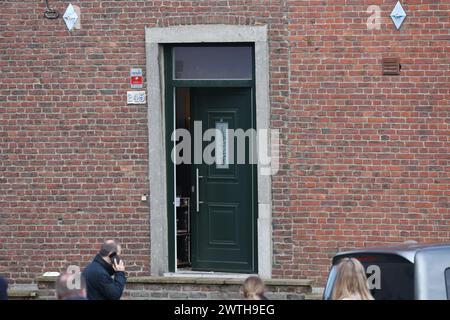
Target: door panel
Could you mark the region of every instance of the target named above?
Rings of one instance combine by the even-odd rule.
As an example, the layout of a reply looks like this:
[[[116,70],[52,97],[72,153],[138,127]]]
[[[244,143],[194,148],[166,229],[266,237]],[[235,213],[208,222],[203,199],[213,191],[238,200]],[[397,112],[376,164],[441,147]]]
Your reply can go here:
[[[220,163],[206,164],[192,164],[192,196],[193,200],[192,221],[192,270],[207,271],[236,272],[256,272],[255,258],[256,207],[255,202],[256,196],[254,180],[256,165],[249,164],[248,157],[245,164],[236,164],[237,140],[234,140],[234,161],[231,161],[231,143],[225,135],[223,140],[215,147]],[[190,128],[194,128],[194,121],[200,121],[202,126],[202,133],[211,128],[223,131],[227,129],[241,129],[246,130],[252,128],[253,121],[252,92],[250,88],[193,88],[191,92],[192,123]],[[202,142],[202,151],[209,145],[210,141]],[[197,196],[199,201],[197,213]],[[194,140],[200,138],[193,136]]]

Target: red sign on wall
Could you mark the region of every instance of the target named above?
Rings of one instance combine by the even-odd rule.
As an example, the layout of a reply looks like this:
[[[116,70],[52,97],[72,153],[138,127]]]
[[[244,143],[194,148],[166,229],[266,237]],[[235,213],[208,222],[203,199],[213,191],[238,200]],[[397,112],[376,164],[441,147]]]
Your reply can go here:
[[[143,83],[142,76],[135,76],[131,77],[131,85],[142,85]]]
[[[131,68],[130,71],[130,82],[131,88],[141,88],[143,87],[143,83],[142,70],[141,68]]]

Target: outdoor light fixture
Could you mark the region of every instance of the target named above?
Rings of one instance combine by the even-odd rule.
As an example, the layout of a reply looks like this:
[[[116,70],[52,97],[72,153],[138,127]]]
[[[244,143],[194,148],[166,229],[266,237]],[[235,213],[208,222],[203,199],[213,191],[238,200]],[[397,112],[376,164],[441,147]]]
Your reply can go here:
[[[45,0],[46,4],[46,11],[44,13],[44,17],[48,19],[57,19],[59,16],[60,15],[59,12],[55,9],[49,7],[48,0]]]

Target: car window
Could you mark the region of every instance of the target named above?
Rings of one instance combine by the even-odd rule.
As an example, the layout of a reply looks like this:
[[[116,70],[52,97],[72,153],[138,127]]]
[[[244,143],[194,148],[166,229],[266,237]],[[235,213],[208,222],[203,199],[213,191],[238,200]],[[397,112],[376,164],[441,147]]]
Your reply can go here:
[[[399,256],[391,254],[354,254],[345,257],[352,257],[356,258],[362,263],[366,270],[371,293],[376,300],[414,300],[414,264]],[[324,299],[330,298],[336,275],[330,275],[324,293]],[[339,261],[334,262],[335,266]]]
[[[325,287],[323,297],[324,300],[327,300],[331,299],[332,292],[334,285],[334,284],[336,277],[336,266],[332,266],[332,267],[329,274],[326,286]]]
[[[446,288],[447,294],[447,300],[450,300],[450,268],[447,268],[445,271]]]
[[[380,270],[380,276],[381,280],[378,287],[372,285],[371,293],[376,300],[414,300],[414,265],[407,261],[391,261],[387,260],[379,263],[374,263],[375,266],[379,266]],[[368,263],[362,263],[367,269]]]

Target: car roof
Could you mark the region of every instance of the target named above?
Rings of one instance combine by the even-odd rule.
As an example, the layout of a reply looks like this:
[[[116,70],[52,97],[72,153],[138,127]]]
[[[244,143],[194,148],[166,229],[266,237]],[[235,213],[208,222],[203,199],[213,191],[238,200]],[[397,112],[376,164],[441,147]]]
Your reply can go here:
[[[412,243],[406,243],[401,245],[395,246],[377,247],[361,248],[337,253],[333,258],[333,264],[335,264],[341,257],[350,255],[367,254],[390,254],[400,256],[404,258],[413,263],[414,263],[415,255],[420,251],[422,252],[430,250],[437,250],[450,251],[450,243],[430,243],[426,244]]]

